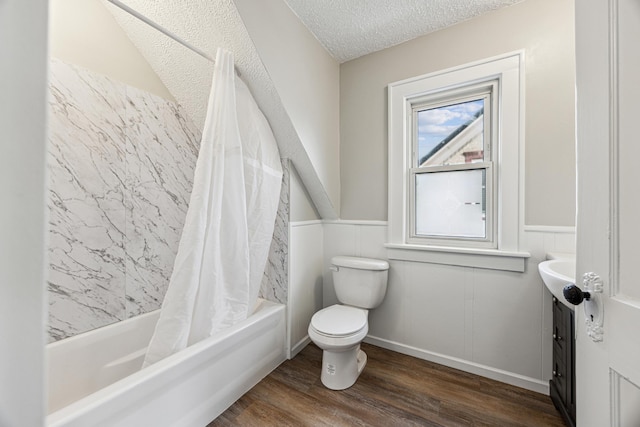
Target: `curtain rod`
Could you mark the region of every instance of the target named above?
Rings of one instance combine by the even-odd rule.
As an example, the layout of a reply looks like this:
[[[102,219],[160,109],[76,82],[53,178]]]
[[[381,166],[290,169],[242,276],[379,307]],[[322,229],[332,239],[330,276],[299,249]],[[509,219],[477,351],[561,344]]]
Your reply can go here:
[[[185,40],[166,29],[134,9],[118,0],[106,0],[114,5],[150,26],[161,32],[170,38],[187,48],[193,51],[202,57],[215,64],[215,60],[202,50],[194,46]],[[234,68],[237,75],[240,76],[240,72],[234,64]]]

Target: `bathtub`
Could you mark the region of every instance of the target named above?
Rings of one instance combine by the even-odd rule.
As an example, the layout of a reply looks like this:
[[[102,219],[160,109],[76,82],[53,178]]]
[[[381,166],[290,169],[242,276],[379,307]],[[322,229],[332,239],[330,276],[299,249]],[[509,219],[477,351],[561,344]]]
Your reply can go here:
[[[46,421],[48,427],[127,426],[204,426],[220,414],[241,396],[285,360],[285,306],[264,300],[259,300],[253,315],[232,327],[144,369],[140,370],[146,348],[155,326],[160,311],[146,314],[48,345],[47,354],[49,377],[49,414]]]

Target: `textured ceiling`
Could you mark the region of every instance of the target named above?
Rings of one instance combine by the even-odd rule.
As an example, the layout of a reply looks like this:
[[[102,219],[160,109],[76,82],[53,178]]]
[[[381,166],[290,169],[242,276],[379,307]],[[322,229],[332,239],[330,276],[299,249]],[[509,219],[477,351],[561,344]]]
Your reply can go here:
[[[215,58],[217,47],[224,47],[234,53],[236,65],[251,75],[261,79],[265,78],[252,42],[247,34],[231,0],[189,0],[189,7],[185,7],[185,3],[179,0],[121,0],[128,6],[139,12],[190,43],[206,52],[210,57]],[[117,21],[163,82],[167,88],[186,109],[191,117],[202,130],[204,122],[214,63],[203,58],[130,15],[110,4],[105,2]]]
[[[305,25],[336,60],[341,63],[379,50],[384,49],[471,18],[490,11],[517,3],[524,0],[284,0]]]

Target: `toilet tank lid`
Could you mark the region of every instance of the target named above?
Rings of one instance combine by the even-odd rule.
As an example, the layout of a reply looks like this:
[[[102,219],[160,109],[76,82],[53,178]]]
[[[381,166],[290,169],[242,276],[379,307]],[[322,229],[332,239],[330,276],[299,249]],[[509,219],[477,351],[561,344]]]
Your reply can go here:
[[[387,261],[377,259],[356,257],[346,256],[337,256],[332,258],[331,262],[333,266],[341,267],[358,269],[371,270],[389,270],[389,265]]]

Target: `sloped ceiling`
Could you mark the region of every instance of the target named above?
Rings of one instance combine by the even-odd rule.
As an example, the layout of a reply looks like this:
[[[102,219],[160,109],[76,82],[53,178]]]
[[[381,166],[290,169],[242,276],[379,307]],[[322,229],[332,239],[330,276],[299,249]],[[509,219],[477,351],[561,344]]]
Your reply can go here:
[[[342,63],[370,53],[384,49],[472,18],[490,11],[517,3],[524,0],[302,0],[284,0],[299,18],[336,60]]]
[[[299,174],[320,216],[325,219],[336,219],[338,215],[309,157],[273,83],[269,76],[232,0],[123,0],[124,3],[213,57],[218,47],[224,47],[234,53],[236,65],[274,131],[282,157],[291,159]],[[500,7],[508,6],[521,0],[284,0],[327,50],[340,62],[388,47]],[[169,90],[201,129],[204,123],[213,69],[213,64],[104,0],[102,0]]]
[[[187,2],[175,0],[125,0],[124,3],[214,58],[218,47],[223,47],[234,53],[237,68],[269,122],[278,143],[281,157],[291,159],[297,170],[320,216],[327,219],[334,219],[338,216],[303,146],[272,82],[249,36],[232,0],[191,0]],[[213,70],[212,63],[104,0],[105,4],[165,85],[201,129],[204,123]]]

